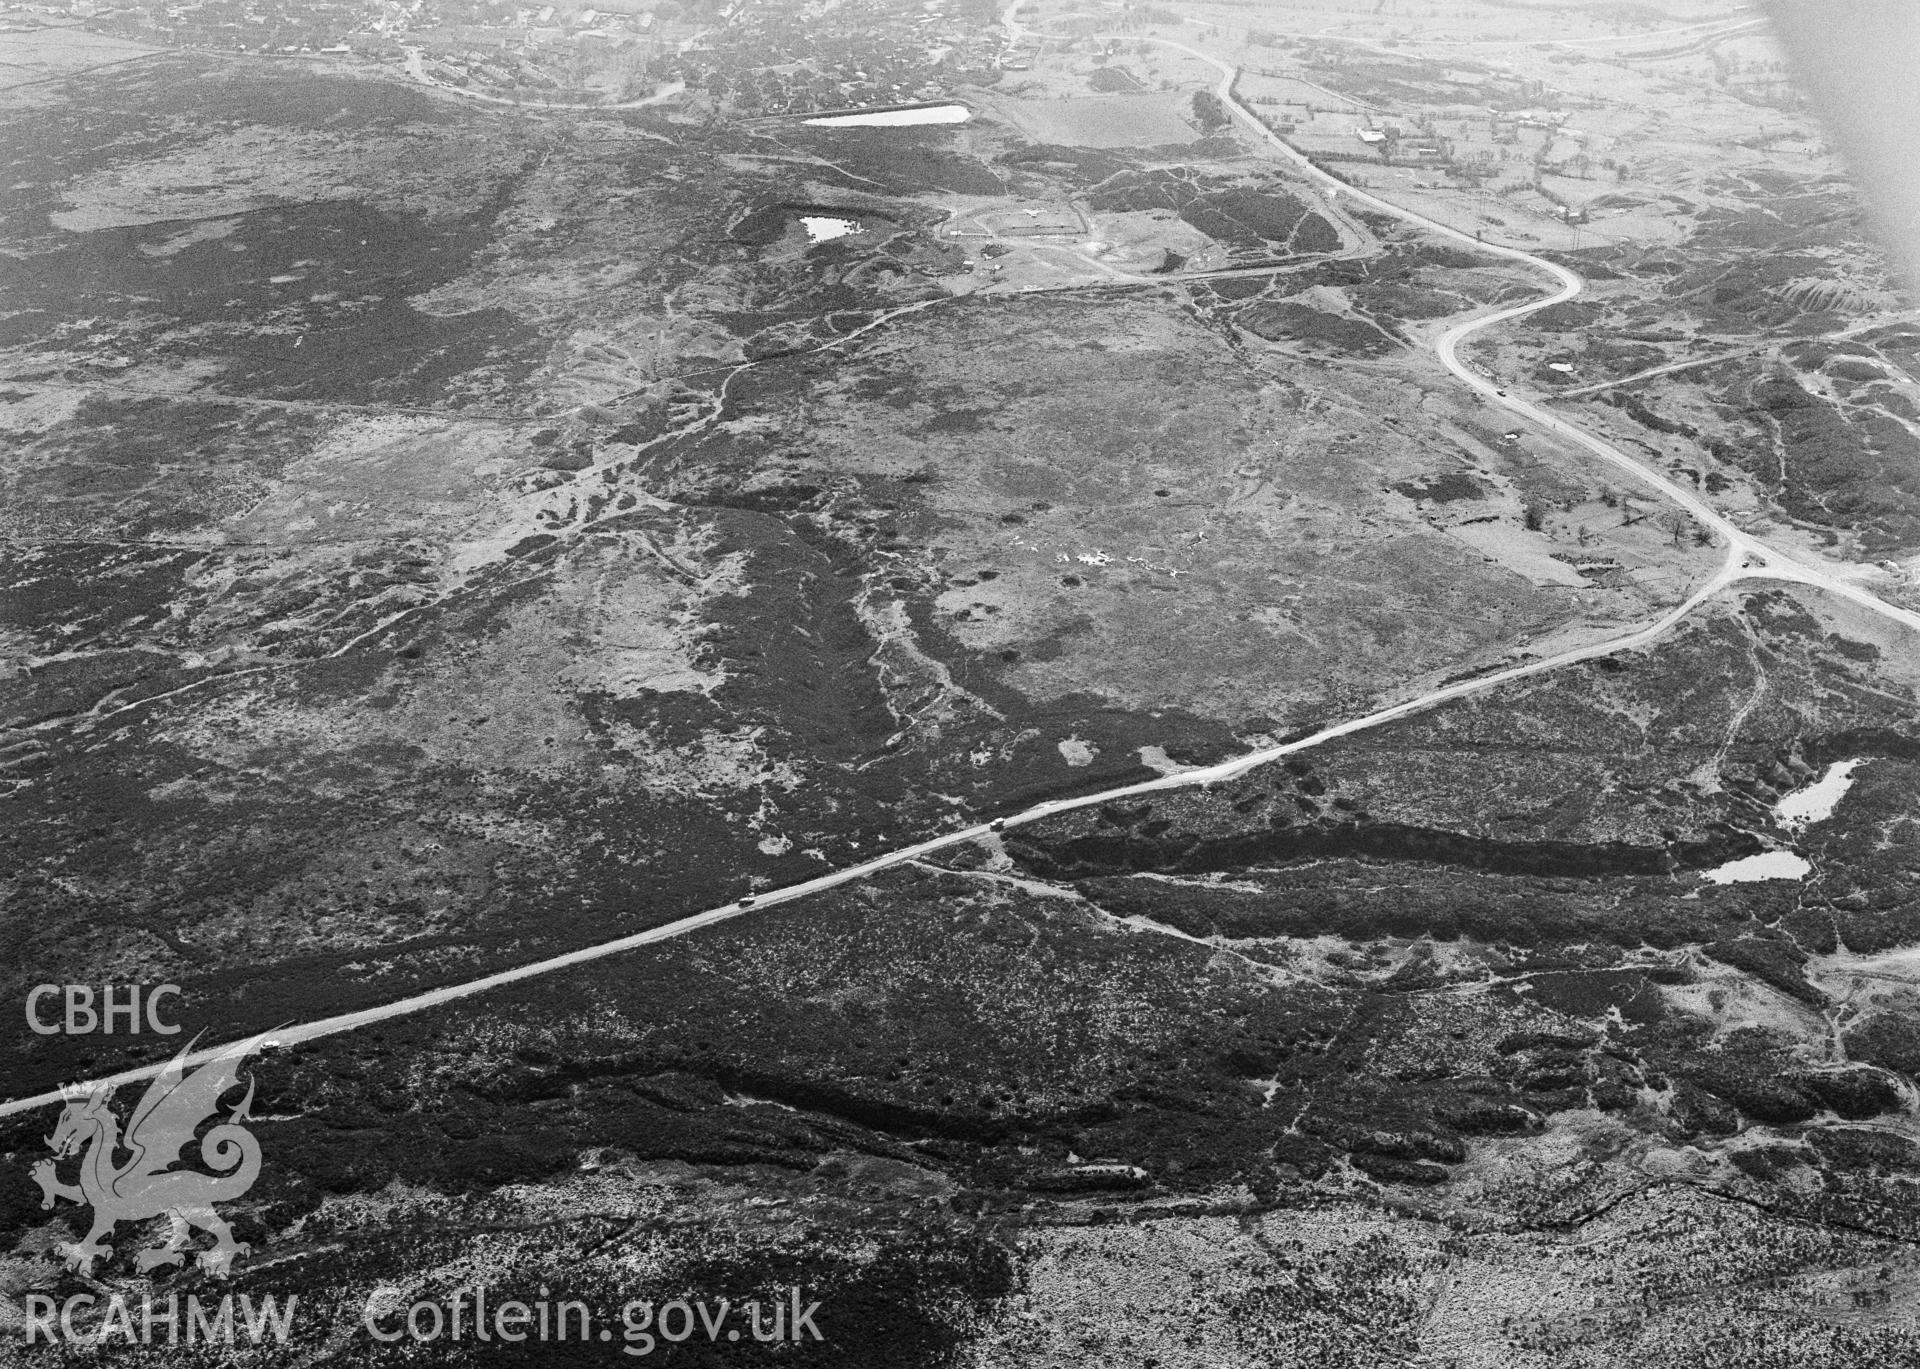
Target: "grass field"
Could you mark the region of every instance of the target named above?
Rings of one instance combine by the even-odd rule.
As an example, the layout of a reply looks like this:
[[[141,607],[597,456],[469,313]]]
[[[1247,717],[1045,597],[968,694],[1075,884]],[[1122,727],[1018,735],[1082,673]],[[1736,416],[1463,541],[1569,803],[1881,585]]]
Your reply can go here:
[[[10,91],[52,81],[87,70],[154,55],[156,49],[73,27],[49,27],[0,32],[0,91]]]
[[[1188,103],[1187,97],[1171,95],[1140,95],[1078,98],[1050,101],[1015,99],[997,102],[1000,112],[1036,142],[1085,147],[1146,147],[1193,142],[1200,134],[1182,115]]]

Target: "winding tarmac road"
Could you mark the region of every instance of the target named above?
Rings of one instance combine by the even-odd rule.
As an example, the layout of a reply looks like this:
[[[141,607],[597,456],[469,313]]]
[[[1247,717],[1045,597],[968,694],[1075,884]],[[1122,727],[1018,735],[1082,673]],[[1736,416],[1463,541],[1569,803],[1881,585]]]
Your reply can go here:
[[[1410,700],[1295,740],[1214,765],[1068,799],[1047,801],[1003,819],[973,825],[890,852],[863,863],[708,910],[624,937],[367,1009],[273,1030],[263,1035],[282,1045],[293,1045],[411,1015],[494,989],[573,968],[729,921],[750,912],[809,897],[952,848],[997,837],[1004,832],[1074,811],[1135,797],[1194,787],[1213,787],[1269,763],[1499,685],[1578,662],[1649,644],[1681,622],[1698,606],[1741,575],[1731,556],[1719,572],[1685,601],[1652,624],[1622,638],[1611,639],[1430,691]],[[0,1103],[0,1117],[60,1103],[64,1096],[57,1090]],[[114,1086],[151,1079],[164,1067],[162,1062],[111,1075],[97,1082]],[[229,1048],[225,1044],[191,1052],[185,1061],[189,1068],[207,1062]]]
[[[1233,92],[1239,71],[1229,64],[1173,39],[1147,38],[1207,63],[1222,74],[1217,93],[1225,105],[1267,146],[1328,193],[1407,222],[1480,253],[1518,262],[1552,278],[1559,287],[1554,293],[1527,303],[1478,315],[1445,331],[1433,345],[1442,364],[1458,379],[1489,401],[1571,442],[1647,486],[1680,507],[1742,557],[1742,576],[1797,582],[1818,587],[1920,632],[1920,614],[1886,602],[1826,567],[1810,565],[1763,543],[1736,526],[1695,492],[1599,438],[1534,403],[1516,397],[1459,359],[1459,346],[1477,333],[1577,298],[1586,288],[1585,280],[1569,268],[1519,248],[1488,242],[1360,189],[1324,171],[1270,129]],[[1011,41],[1018,33],[1009,8],[1005,18]]]
[[[515,983],[556,973],[711,927],[754,911],[810,897],[928,856],[1066,813],[1138,796],[1220,784],[1277,760],[1507,683],[1654,642],[1727,587],[1743,579],[1770,579],[1809,584],[1920,631],[1920,615],[1881,600],[1823,567],[1808,565],[1742,532],[1695,493],[1552,413],[1512,396],[1460,360],[1459,345],[1477,333],[1577,297],[1586,284],[1573,270],[1521,250],[1481,241],[1331,177],[1266,128],[1232,93],[1237,71],[1226,63],[1172,40],[1150,38],[1208,63],[1223,74],[1219,94],[1228,107],[1271,148],[1325,189],[1488,254],[1522,263],[1551,277],[1559,287],[1553,294],[1523,305],[1484,313],[1448,330],[1435,341],[1435,351],[1450,372],[1486,399],[1585,449],[1671,501],[1720,538],[1726,553],[1719,570],[1680,604],[1649,625],[1628,634],[1434,689],[1400,703],[1287,743],[1217,764],[1083,796],[1041,803],[1009,817],[946,833],[834,872],[691,915],[638,933],[368,1009],[275,1029],[266,1035],[284,1046],[307,1042],[430,1009]],[[57,1090],[0,1103],[0,1117],[60,1104],[65,1097]],[[167,1063],[157,1062],[95,1081],[114,1086],[152,1079]],[[189,1053],[188,1066],[202,1064],[231,1048],[224,1043]],[[1021,33],[1010,7],[1003,16],[1011,45]],[[879,326],[895,314],[877,320],[837,343]]]

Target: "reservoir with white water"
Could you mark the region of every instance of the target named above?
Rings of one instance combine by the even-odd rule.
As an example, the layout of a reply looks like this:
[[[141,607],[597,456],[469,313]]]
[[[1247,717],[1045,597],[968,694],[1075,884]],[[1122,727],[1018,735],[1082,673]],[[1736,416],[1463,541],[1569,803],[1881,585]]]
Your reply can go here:
[[[1852,785],[1858,769],[1869,762],[1864,757],[1832,763],[1818,779],[1779,798],[1773,809],[1774,816],[1784,827],[1797,830],[1829,819]],[[1706,880],[1718,884],[1744,883],[1771,880],[1801,880],[1812,872],[1812,865],[1803,857],[1793,851],[1775,850],[1731,861],[1703,873]]]
[[[857,220],[830,216],[802,215],[799,220],[810,243],[821,243],[863,232],[863,225]]]
[[[786,250],[797,251],[844,239],[856,239],[855,246],[875,246],[901,227],[893,216],[870,209],[808,203],[773,201],[754,206],[727,230],[732,241],[769,249],[784,243]]]
[[[960,124],[971,118],[971,112],[966,106],[957,104],[937,105],[875,111],[865,111],[808,118],[803,121],[807,126],[837,128],[878,127],[894,127]]]
[[[1812,865],[1798,854],[1787,851],[1770,851],[1728,862],[1704,873],[1706,880],[1718,884],[1745,883],[1772,880],[1800,880],[1812,871]]]
[[[1786,827],[1800,827],[1823,821],[1830,817],[1840,801],[1852,786],[1856,770],[1867,763],[1866,759],[1858,758],[1832,763],[1819,779],[1782,797],[1774,807],[1774,815]]]

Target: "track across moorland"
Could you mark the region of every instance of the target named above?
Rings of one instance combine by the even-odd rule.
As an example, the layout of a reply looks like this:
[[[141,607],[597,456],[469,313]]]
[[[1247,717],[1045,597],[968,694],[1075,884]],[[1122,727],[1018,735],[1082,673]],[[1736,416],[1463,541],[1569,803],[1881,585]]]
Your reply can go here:
[[[1757,541],[1692,492],[1608,443],[1530,402],[1518,399],[1459,359],[1459,345],[1477,333],[1577,297],[1586,282],[1569,268],[1519,249],[1485,242],[1337,180],[1274,134],[1235,95],[1236,68],[1171,39],[1147,38],[1205,61],[1223,74],[1218,92],[1229,109],[1272,149],[1325,189],[1487,254],[1522,263],[1554,279],[1557,291],[1527,304],[1482,313],[1440,334],[1433,349],[1450,372],[1489,401],[1565,438],[1658,492],[1718,537],[1726,552],[1718,570],[1679,605],[1634,632],[1423,692],[1413,698],[1280,745],[1264,748],[1225,762],[1067,799],[1042,802],[1016,814],[935,836],[836,871],[693,914],[637,933],[370,1008],[279,1028],[267,1034],[274,1042],[291,1045],[352,1031],[682,936],[769,907],[800,900],[948,850],[1077,810],[1153,793],[1215,786],[1271,762],[1444,704],[1575,663],[1649,645],[1689,617],[1696,608],[1737,582],[1752,579],[1786,581],[1819,588],[1920,631],[1920,615],[1888,603],[1824,567],[1810,565]],[[66,1095],[56,1090],[0,1103],[0,1117],[63,1103]],[[171,1062],[157,1062],[94,1081],[99,1085],[119,1085],[152,1079]],[[188,1052],[182,1063],[190,1068],[233,1049],[226,1043]],[[1021,33],[1010,6],[1003,16],[1010,46]],[[910,310],[899,310],[857,331],[863,334]]]

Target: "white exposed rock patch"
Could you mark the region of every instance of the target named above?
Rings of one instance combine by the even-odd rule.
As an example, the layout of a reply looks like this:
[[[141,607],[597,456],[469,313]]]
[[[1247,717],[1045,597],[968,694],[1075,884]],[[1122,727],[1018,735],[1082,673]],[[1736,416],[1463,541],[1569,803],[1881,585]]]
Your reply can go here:
[[[1173,760],[1162,747],[1156,745],[1139,747],[1136,753],[1143,765],[1163,775],[1171,775],[1185,772],[1200,768],[1182,763]]]
[[[1075,735],[1060,741],[1057,745],[1058,751],[1068,765],[1077,768],[1091,765],[1099,750],[1086,740]]]

